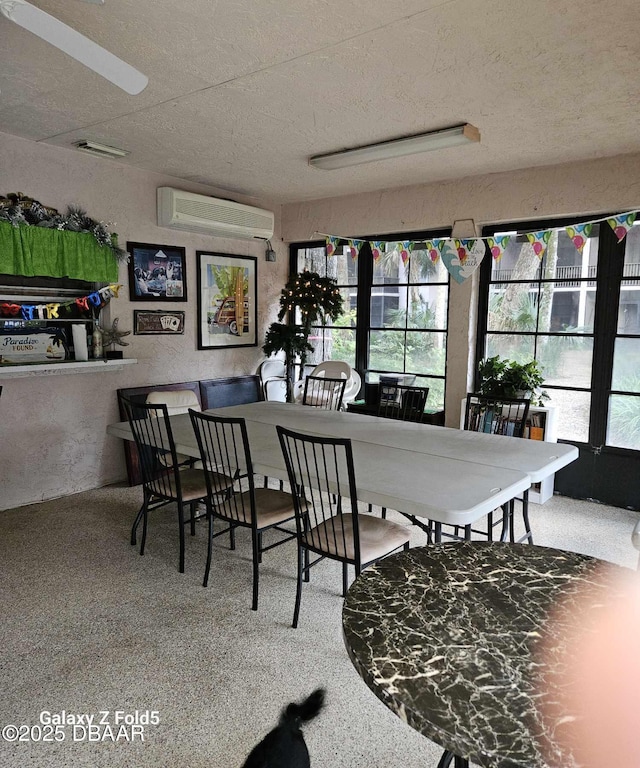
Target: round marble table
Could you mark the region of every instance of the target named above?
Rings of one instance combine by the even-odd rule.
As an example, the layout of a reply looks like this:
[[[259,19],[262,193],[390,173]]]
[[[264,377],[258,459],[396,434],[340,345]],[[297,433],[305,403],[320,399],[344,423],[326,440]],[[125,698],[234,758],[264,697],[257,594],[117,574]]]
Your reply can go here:
[[[550,609],[559,599],[570,605],[572,595],[587,592],[594,601],[602,600],[626,569],[582,555],[543,547],[483,542],[464,542],[421,547],[385,558],[362,573],[351,586],[343,607],[343,633],[349,655],[360,676],[377,696],[405,722],[456,756],[456,766],[468,763],[495,768],[547,768],[552,765],[567,768],[578,765],[569,747],[554,742],[554,716],[558,722],[567,714],[558,704],[545,680],[557,673],[562,653],[554,653],[562,622],[550,621]],[[543,660],[538,653],[543,644],[546,652]]]

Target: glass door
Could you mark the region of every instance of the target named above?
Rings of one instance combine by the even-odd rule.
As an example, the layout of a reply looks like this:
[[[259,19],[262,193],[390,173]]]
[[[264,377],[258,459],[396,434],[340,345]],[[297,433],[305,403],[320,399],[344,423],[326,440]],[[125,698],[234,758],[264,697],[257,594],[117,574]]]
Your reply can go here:
[[[489,229],[484,234],[512,234],[512,240],[499,263],[485,258],[482,268],[477,359],[495,354],[522,362],[533,357],[539,361],[545,375],[545,389],[550,398],[544,404],[557,407],[558,439],[578,445],[580,459],[556,474],[556,490],[568,496],[593,499],[618,506],[640,508],[640,486],[636,479],[640,470],[640,227],[634,227],[620,244],[607,222],[595,225],[582,251],[576,248],[559,221],[546,221]],[[555,228],[542,259],[534,258],[524,232]]]

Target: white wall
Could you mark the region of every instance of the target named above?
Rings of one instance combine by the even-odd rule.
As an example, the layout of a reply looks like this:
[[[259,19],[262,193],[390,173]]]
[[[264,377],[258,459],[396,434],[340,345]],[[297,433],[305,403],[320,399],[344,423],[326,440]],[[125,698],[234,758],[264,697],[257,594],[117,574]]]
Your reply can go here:
[[[579,163],[536,168],[451,181],[285,205],[282,209],[282,235],[286,243],[318,239],[318,232],[354,237],[451,226],[455,220],[474,219],[478,233],[484,224],[587,214],[597,218],[599,214],[640,209],[640,153]],[[448,426],[458,426],[460,402],[471,382],[475,339],[477,296],[477,275],[460,285],[451,282],[447,366],[446,418]]]
[[[212,195],[230,197],[225,191],[146,172],[70,150],[50,147],[0,133],[1,193],[20,192],[63,211],[70,202],[82,206],[92,218],[111,223],[123,248],[127,240],[186,247],[188,303],[131,303],[128,298],[127,265],[121,265],[119,279],[123,287],[110,306],[111,317],[118,317],[120,330],[133,329],[133,309],[185,309],[185,336],[127,336],[130,346],[122,348],[126,357],[138,358],[138,364],[125,367],[121,372],[12,378],[0,375],[3,391],[0,400],[0,510],[81,491],[126,478],[121,441],[106,435],[106,425],[118,420],[116,388],[254,373],[263,354],[260,347],[267,326],[275,317],[279,293],[288,273],[288,251],[280,239],[278,229],[279,209],[265,200],[238,200],[276,211],[276,231],[272,244],[278,255],[275,264],[264,260],[265,245],[260,241],[220,239],[156,227],[156,187],[166,185]],[[197,351],[196,347],[196,250],[208,250],[257,257],[258,281],[258,346],[242,349]]]

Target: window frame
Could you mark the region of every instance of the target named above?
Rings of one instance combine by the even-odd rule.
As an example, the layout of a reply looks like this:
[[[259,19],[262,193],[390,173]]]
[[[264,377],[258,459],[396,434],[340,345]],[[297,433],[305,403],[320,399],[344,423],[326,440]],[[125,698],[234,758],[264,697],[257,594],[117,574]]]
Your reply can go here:
[[[371,297],[374,286],[373,282],[374,264],[369,241],[379,240],[389,242],[411,241],[418,242],[451,237],[451,228],[436,229],[357,236],[363,242],[357,260],[357,292],[355,340],[355,368],[363,377],[364,384],[366,374],[383,372],[369,368],[369,342],[370,332],[380,327],[371,328]],[[298,273],[298,253],[299,249],[326,248],[326,240],[321,240],[289,243],[289,275]],[[449,326],[451,279],[447,271],[447,280],[446,284],[447,296],[446,328],[436,332],[444,334],[446,348],[448,354],[448,334]],[[446,355],[443,375],[416,373],[419,378],[442,380],[444,388],[443,403],[446,392],[447,356]],[[420,283],[408,282],[407,285],[444,285],[444,283]],[[346,238],[338,242],[339,246],[349,244]],[[417,329],[423,331],[428,333],[430,329]],[[405,370],[409,375],[415,372]],[[408,331],[404,328],[405,338]],[[406,368],[406,359],[402,367]]]

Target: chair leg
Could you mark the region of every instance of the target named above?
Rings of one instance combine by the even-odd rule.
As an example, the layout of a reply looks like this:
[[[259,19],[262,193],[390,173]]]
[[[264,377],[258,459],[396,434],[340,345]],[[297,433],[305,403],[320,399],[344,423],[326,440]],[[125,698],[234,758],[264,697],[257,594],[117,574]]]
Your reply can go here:
[[[184,522],[184,511],[182,502],[178,502],[178,511],[179,533],[180,545],[179,568],[179,573],[184,573],[185,567],[185,545]]]
[[[493,541],[493,512],[490,512],[487,517],[487,537],[488,541]]]
[[[528,513],[529,503],[529,491],[528,489],[523,492],[522,503],[522,512],[524,525],[527,539],[529,544],[533,545],[533,537],[530,525],[529,517]]]
[[[212,557],[213,531],[213,515],[209,504],[207,504],[208,533],[207,562],[206,563],[203,587],[207,587]]]
[[[140,551],[140,555],[143,555],[145,547],[147,534],[148,514],[148,500],[149,499],[145,498],[141,511],[143,514],[143,529],[141,543]]]
[[[471,540],[471,525],[469,524],[464,526],[464,539],[467,541]]]
[[[386,519],[387,514],[387,510],[386,507],[382,507],[381,510],[381,517],[382,519]]]
[[[259,564],[261,561],[261,546],[262,534],[252,527],[252,551],[253,585],[252,606],[252,610],[256,611],[258,607],[259,570]]]
[[[348,564],[345,562],[343,562],[342,567],[342,597],[346,597],[348,586]]]
[[[509,504],[507,503],[502,506],[502,525],[500,538],[500,542],[505,542],[508,540],[509,532],[509,522],[510,518],[509,511]]]
[[[230,525],[229,531],[230,541],[230,550],[235,550],[236,547],[235,542],[235,527],[231,522]]]
[[[132,526],[130,542],[132,546],[136,545],[137,541],[136,537],[137,529],[142,519],[144,514],[144,510],[146,502],[143,503],[135,518]]]
[[[408,540],[403,546],[403,550],[406,551],[408,551],[410,548],[410,543]]]
[[[196,502],[190,502],[189,506],[190,510],[190,532],[192,536],[196,535],[195,519],[196,513]]]
[[[511,500],[509,503],[509,524],[510,542],[515,543],[515,501]]]
[[[303,547],[298,543],[297,572],[297,583],[295,605],[292,627],[297,629],[300,609],[302,585],[303,565]],[[305,551],[308,560],[308,553],[305,549]]]

